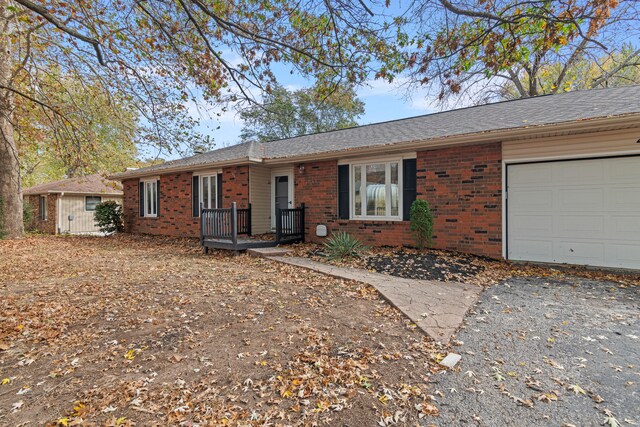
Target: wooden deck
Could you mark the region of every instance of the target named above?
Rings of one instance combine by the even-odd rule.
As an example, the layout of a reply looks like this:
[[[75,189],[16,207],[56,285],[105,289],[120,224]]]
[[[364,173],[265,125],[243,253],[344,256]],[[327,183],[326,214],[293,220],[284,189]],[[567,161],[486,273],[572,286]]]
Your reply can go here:
[[[202,243],[206,254],[209,248],[216,249],[243,251],[248,249],[257,248],[273,247],[277,246],[277,242],[274,240],[264,240],[248,238],[241,238],[239,237],[235,245],[230,239],[205,239]]]
[[[281,239],[279,243],[274,240],[267,240],[248,237],[249,238],[243,238],[239,237],[235,245],[231,240],[225,239],[205,239],[202,244],[202,245],[206,254],[209,249],[218,249],[240,251],[244,251],[248,249],[275,247],[279,245],[290,244],[300,242],[300,238]]]
[[[276,216],[276,231],[273,239],[252,238],[251,221],[251,205],[246,209],[238,209],[234,201],[230,209],[201,209],[201,243],[205,254],[210,248],[236,251],[244,251],[248,249],[272,247],[299,242],[304,242],[305,225],[304,220],[305,209],[304,204],[298,209],[277,209]]]

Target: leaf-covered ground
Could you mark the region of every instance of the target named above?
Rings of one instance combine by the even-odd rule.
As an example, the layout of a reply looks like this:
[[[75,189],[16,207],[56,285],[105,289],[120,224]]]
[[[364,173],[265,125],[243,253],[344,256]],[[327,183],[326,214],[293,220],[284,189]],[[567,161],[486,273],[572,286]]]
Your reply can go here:
[[[437,411],[430,396],[441,352],[370,287],[327,277],[266,260],[224,254],[202,255],[196,242],[121,235],[115,238],[71,237],[32,237],[17,241],[0,241],[0,425],[192,426],[207,425],[414,425],[420,420],[426,424]]]

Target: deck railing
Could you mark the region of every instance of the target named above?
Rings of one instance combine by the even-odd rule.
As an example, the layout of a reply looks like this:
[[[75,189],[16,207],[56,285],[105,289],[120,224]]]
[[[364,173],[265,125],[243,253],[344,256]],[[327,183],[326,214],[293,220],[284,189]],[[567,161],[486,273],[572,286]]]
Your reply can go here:
[[[242,209],[237,208],[236,202],[233,202],[231,208],[219,209],[205,209],[201,208],[201,244],[207,239],[219,239],[230,240],[236,245],[239,235],[251,235],[251,203],[248,208]]]
[[[301,204],[301,208],[285,209],[276,208],[276,241],[279,243],[297,241],[303,242],[305,233],[305,205]]]
[[[247,244],[241,241],[242,245],[238,245],[238,235],[252,235],[251,215],[251,203],[247,209],[238,209],[234,201],[231,208],[221,209],[201,209],[201,220],[200,235],[201,243],[205,249],[210,245],[215,246],[211,241],[218,241],[218,247],[235,250]],[[305,207],[303,203],[300,208],[290,209],[276,209],[276,229],[275,244],[303,242],[305,231]]]

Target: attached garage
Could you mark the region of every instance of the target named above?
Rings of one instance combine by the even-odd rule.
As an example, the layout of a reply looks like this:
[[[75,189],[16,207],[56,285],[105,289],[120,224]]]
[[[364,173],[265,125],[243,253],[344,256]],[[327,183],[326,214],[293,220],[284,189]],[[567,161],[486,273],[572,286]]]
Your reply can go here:
[[[640,155],[554,161],[516,163],[506,164],[506,251],[508,259],[516,260],[574,264],[621,268],[640,269]]]

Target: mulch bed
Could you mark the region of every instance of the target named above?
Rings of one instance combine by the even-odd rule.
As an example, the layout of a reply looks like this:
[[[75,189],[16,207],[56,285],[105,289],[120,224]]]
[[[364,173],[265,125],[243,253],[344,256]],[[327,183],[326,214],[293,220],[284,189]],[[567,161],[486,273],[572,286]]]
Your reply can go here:
[[[459,254],[453,254],[431,251],[423,253],[404,250],[397,250],[392,252],[383,254],[377,254],[367,257],[364,262],[367,269],[373,271],[404,278],[423,280],[439,280],[443,281],[454,280],[463,281],[474,278],[485,270],[485,266],[478,264],[476,257]]]
[[[540,277],[559,278],[571,276],[615,282],[624,285],[638,285],[640,281],[638,274],[586,268],[578,266],[550,266],[512,262],[450,251],[431,249],[420,250],[411,248],[375,247],[358,257],[341,260],[331,260],[326,257],[323,246],[311,243],[305,243],[291,246],[293,256],[307,257],[322,262],[344,267],[360,268],[397,277],[424,280],[454,281],[483,286],[490,286],[513,277]]]

